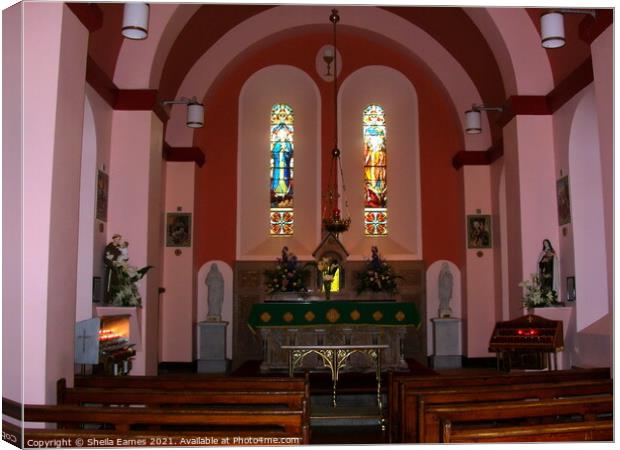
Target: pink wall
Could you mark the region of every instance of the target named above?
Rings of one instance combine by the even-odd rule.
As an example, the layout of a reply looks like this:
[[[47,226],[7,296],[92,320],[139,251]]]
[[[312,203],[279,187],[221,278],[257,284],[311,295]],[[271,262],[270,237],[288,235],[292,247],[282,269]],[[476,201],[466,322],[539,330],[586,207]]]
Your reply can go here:
[[[537,261],[544,239],[549,239],[558,253],[558,234],[556,202],[555,165],[553,139],[552,116],[518,116],[516,120],[518,145],[519,150],[518,157],[520,188],[522,255],[522,267],[524,279],[537,271]],[[559,254],[560,261],[563,256]]]
[[[463,329],[467,335],[465,352],[468,357],[488,357],[488,342],[493,330],[497,315],[495,297],[496,248],[499,242],[498,236],[492,234],[493,248],[489,249],[466,249],[466,261],[465,284],[467,303],[463,311],[464,325]],[[479,214],[491,215],[493,219],[497,217],[493,208],[491,193],[491,170],[489,166],[467,166],[462,169],[464,173],[465,211],[466,215]],[[465,226],[462,232],[466,237],[467,230]]]
[[[605,238],[605,246],[607,250],[606,260],[608,271],[608,292],[609,310],[613,311],[613,274],[611,269],[613,265],[613,252],[612,248],[613,236],[613,159],[614,113],[613,109],[614,91],[614,70],[613,24],[591,44],[595,91],[598,115],[601,168],[603,191]]]
[[[71,385],[73,373],[73,345],[75,306],[80,159],[84,95],[85,66],[88,34],[86,30],[64,4],[26,3],[24,11],[24,114],[29,117],[29,124],[37,133],[24,132],[24,202],[27,207],[24,211],[24,273],[29,275],[23,289],[25,314],[28,318],[28,328],[23,331],[30,337],[24,343],[24,353],[29,357],[24,361],[25,403],[51,403],[55,401],[55,383],[58,378],[66,377]]]
[[[2,227],[2,325],[3,329],[2,344],[2,395],[15,401],[22,402],[23,352],[23,328],[22,291],[23,275],[21,270],[23,262],[21,245],[23,240],[22,227],[23,201],[21,187],[23,182],[22,173],[22,106],[21,91],[23,86],[22,79],[22,3],[3,11],[2,24],[3,28],[2,63],[2,107],[3,123],[2,146],[6,151],[2,151],[2,200],[3,204]]]
[[[191,362],[193,358],[193,331],[194,327],[193,308],[194,291],[193,274],[193,251],[191,247],[165,247],[164,252],[164,258],[163,285],[167,291],[161,297],[161,361],[182,362]],[[165,212],[175,212],[194,213],[194,196],[196,165],[194,162],[169,162],[165,164],[166,176]],[[182,251],[179,256],[174,253],[178,250]],[[192,233],[196,232],[192,223]]]
[[[161,149],[163,126],[151,111],[114,111],[111,144],[108,222],[108,242],[113,234],[120,233],[129,244],[130,264],[141,268],[148,264],[154,266],[144,279],[139,282],[139,290],[142,296],[141,333],[143,350],[137,353],[132,374],[155,374],[157,367],[159,326],[157,290],[161,283],[162,264],[161,259],[161,249],[163,236],[162,168]]]
[[[95,124],[96,146],[96,169],[109,173],[113,110],[94,90],[88,83],[86,86],[86,95],[91,106]],[[105,222],[93,219],[92,224],[93,228],[92,255],[93,260],[92,263],[93,271],[92,276],[100,276],[103,280],[104,272],[103,257],[104,249],[107,243],[107,229],[109,220]],[[96,173],[92,175],[96,177]]]
[[[518,285],[524,278],[522,248],[521,212],[520,189],[521,182],[520,177],[520,170],[518,160],[518,141],[516,120],[513,120],[503,128],[504,159],[505,175],[505,191],[506,213],[505,220],[508,245],[502,249],[507,255],[503,258],[507,261],[506,274],[509,299],[508,310],[510,319],[523,315],[521,302],[522,290]],[[529,277],[529,268],[524,274]]]

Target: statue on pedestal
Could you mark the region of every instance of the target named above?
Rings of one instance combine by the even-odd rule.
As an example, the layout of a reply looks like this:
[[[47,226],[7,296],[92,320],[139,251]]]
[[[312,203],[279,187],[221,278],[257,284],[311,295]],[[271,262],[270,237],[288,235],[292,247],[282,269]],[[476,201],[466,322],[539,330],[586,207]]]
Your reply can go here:
[[[213,263],[207,275],[205,282],[208,288],[207,304],[208,308],[207,317],[207,321],[212,322],[221,322],[221,314],[224,297],[224,280],[218,268],[217,264]]]
[[[448,262],[443,262],[438,278],[438,287],[439,307],[438,314],[440,318],[451,317],[452,311],[449,304],[452,297],[453,285],[453,277]]]

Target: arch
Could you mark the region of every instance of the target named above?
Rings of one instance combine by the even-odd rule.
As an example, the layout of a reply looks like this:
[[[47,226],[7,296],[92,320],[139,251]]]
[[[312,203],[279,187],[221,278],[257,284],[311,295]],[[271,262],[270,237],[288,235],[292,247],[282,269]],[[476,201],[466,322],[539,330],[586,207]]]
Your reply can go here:
[[[226,334],[226,359],[232,359],[232,351],[233,345],[232,341],[233,331],[233,270],[226,262],[218,260],[209,260],[198,269],[196,280],[196,302],[195,306],[196,316],[196,323],[201,322],[206,320],[208,310],[207,305],[207,301],[208,289],[206,285],[206,278],[212,264],[216,264],[224,280],[224,297],[221,320],[228,323]],[[197,343],[194,350],[195,359],[199,359],[199,349]]]
[[[607,267],[605,263],[607,259],[604,241],[604,217],[600,151],[596,102],[593,89],[588,89],[583,96],[576,107],[570,129],[568,149],[569,163],[569,189],[574,246],[574,256],[577,298],[576,309],[576,324],[578,332],[604,316],[609,312],[608,304]]]
[[[462,318],[461,277],[461,271],[454,263],[448,260],[437,260],[430,265],[426,272],[426,305],[427,347],[427,355],[432,355],[434,350],[433,345],[433,325],[430,319],[438,317],[439,302],[438,291],[438,278],[443,263],[447,263],[453,276],[453,281],[452,298],[450,302],[450,306],[452,310],[452,317],[457,318]]]
[[[149,34],[148,39],[138,41],[127,39],[123,39],[119,53],[114,75],[114,82],[120,89],[134,89],[157,88],[160,80],[165,61],[176,38],[191,17],[199,8],[201,4],[188,4],[156,3],[150,5],[149,24]]]
[[[238,155],[237,160],[237,259],[271,260],[284,244],[301,259],[312,259],[311,254],[320,237],[320,154],[316,150],[320,145],[320,93],[314,81],[303,71],[295,67],[286,65],[272,65],[259,70],[246,80],[239,95]],[[278,237],[270,235],[269,218],[270,203],[269,180],[270,153],[269,130],[271,108],[276,103],[287,103],[295,113],[295,230],[293,235]],[[257,166],[265,170],[256,170]]]
[[[341,237],[343,243],[350,253],[349,260],[362,260],[373,244],[381,246],[381,253],[392,259],[412,260],[422,258],[420,158],[418,96],[414,86],[400,71],[384,66],[366,66],[354,72],[343,81],[339,94],[339,132],[344,176],[347,189],[346,195],[352,220],[350,230]],[[399,186],[389,192],[390,215],[389,235],[381,237],[380,245],[374,236],[365,236],[364,229],[363,198],[364,170],[362,125],[360,119],[363,111],[370,103],[382,105],[389,125],[389,157],[388,178],[392,186]]]
[[[426,32],[402,18],[380,8],[368,7],[347,7],[341,10],[341,24],[365,31],[374,31],[404,46],[426,63],[431,71],[436,74],[449,93],[456,111],[465,111],[471,107],[472,102],[481,102],[480,95],[473,82],[453,56]],[[273,34],[300,26],[317,24],[325,25],[327,21],[325,10],[316,7],[295,5],[275,7],[251,17],[228,32],[201,57],[187,74],[180,86],[177,95],[195,95],[203,99],[221,70],[247,47]],[[185,126],[184,109],[178,105],[173,105],[167,127],[166,140],[172,146],[192,146],[193,132]],[[483,114],[483,134],[465,136],[466,148],[473,149],[487,148],[491,143],[487,116]],[[459,113],[459,118],[464,125],[464,115]],[[211,62],[218,61],[218,65]]]
[[[545,95],[553,89],[554,83],[550,63],[545,50],[540,44],[539,34],[530,17],[523,8],[464,8],[465,11],[484,34],[498,64],[505,88],[507,96],[514,95]]]
[[[94,271],[94,249],[95,221],[96,213],[95,209],[97,168],[97,134],[94,113],[89,98],[85,94],[84,101],[84,118],[83,125],[80,182],[77,270],[76,291],[76,308],[75,315],[76,321],[92,318],[93,287],[92,282]]]

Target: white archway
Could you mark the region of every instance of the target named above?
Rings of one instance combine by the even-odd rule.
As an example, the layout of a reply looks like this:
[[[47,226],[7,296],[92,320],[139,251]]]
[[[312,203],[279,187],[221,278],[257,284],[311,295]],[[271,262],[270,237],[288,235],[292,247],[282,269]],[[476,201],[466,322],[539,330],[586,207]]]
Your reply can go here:
[[[352,221],[350,231],[341,235],[342,243],[350,253],[349,260],[363,260],[369,253],[372,245],[379,245],[382,255],[393,260],[416,260],[422,257],[421,194],[418,95],[415,88],[407,77],[390,66],[362,66],[343,81],[339,94],[339,131],[343,170],[347,190],[346,194]],[[363,197],[362,193],[364,166],[363,154],[362,111],[372,102],[382,106],[386,115],[387,180],[388,198],[388,235],[379,238],[365,236],[363,229]]]
[[[321,110],[319,90],[313,80],[303,71],[293,66],[273,65],[262,69],[253,74],[242,87],[239,97],[238,153],[237,162],[237,260],[272,260],[284,244],[301,259],[312,259],[311,255],[320,239],[321,184],[320,153],[316,150],[320,148],[321,125],[320,118]],[[269,234],[269,217],[267,213],[269,206],[269,114],[274,103],[285,103],[292,107],[295,119],[294,148],[294,213],[295,217],[294,234],[289,237],[275,238]],[[256,170],[257,166],[264,170]]]
[[[573,232],[576,287],[576,324],[578,332],[601,318],[608,313],[607,260],[604,236],[604,218],[601,167],[597,112],[594,90],[590,87],[584,94],[575,111],[571,127],[569,141],[569,188],[571,208],[571,219]]]
[[[77,271],[76,290],[76,322],[92,318],[94,259],[96,203],[97,155],[97,138],[94,114],[89,98],[85,94],[84,101],[84,118],[83,125],[80,182]]]

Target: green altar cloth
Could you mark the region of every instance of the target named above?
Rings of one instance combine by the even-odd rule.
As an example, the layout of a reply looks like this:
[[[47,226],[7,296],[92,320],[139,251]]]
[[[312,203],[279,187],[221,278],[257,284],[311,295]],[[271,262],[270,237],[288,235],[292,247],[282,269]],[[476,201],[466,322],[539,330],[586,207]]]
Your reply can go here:
[[[262,327],[292,327],[338,325],[352,325],[407,326],[420,326],[420,314],[413,303],[395,302],[375,302],[344,300],[326,300],[317,302],[258,303],[252,306],[248,323],[252,330]]]

